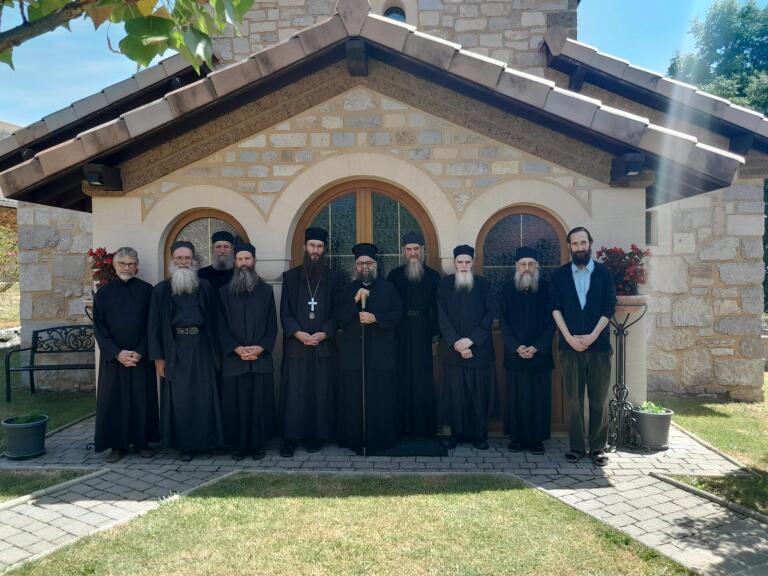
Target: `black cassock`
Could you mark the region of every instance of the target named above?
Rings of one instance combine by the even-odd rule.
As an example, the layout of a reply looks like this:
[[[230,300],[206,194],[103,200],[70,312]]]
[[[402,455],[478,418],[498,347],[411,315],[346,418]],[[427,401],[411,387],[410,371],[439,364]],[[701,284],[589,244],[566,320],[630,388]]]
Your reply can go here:
[[[333,316],[334,304],[343,283],[342,274],[326,267],[319,279],[308,280],[303,265],[284,272],[281,301],[281,318],[284,340],[282,374],[279,405],[283,439],[295,441],[311,441],[326,442],[335,436],[336,390],[334,375],[336,322]],[[324,332],[328,337],[317,346],[306,346],[293,336],[300,331],[309,333]]]
[[[548,283],[541,278],[537,292],[521,292],[516,289],[514,282],[504,284],[501,300],[501,324],[505,350],[504,365],[506,369],[507,399],[505,410],[505,432],[511,439],[525,447],[550,438],[551,402],[551,372],[553,368],[552,343],[555,328],[550,301]],[[534,347],[539,351],[530,359],[523,359],[515,352],[520,345]]]
[[[435,405],[433,371],[432,339],[439,334],[436,303],[437,289],[440,279],[439,273],[425,265],[423,278],[417,283],[409,281],[405,274],[405,266],[400,266],[390,272],[388,279],[396,288],[403,306],[403,314],[398,333],[397,401],[400,433],[421,437],[431,437],[435,431]]]
[[[227,270],[218,270],[209,265],[203,268],[198,271],[198,277],[207,280],[213,288],[215,293],[217,294],[221,287],[228,285],[232,277],[234,268]]]
[[[166,377],[161,380],[161,428],[164,446],[186,451],[207,451],[220,447],[222,443],[222,433],[219,400],[216,388],[216,372],[219,362],[216,334],[217,300],[209,283],[200,279],[199,288],[194,294],[172,295],[170,280],[164,280],[154,287],[152,298],[149,323],[149,342],[150,360],[164,359],[166,363]],[[176,334],[176,328],[198,328],[198,334]]]
[[[150,284],[137,278],[132,278],[126,282],[115,280],[98,290],[94,299],[94,331],[100,352],[95,436],[95,450],[99,452],[109,448],[126,451],[131,443],[138,449],[146,448],[148,443],[160,440],[157,392],[157,380],[153,363],[149,359],[147,336],[147,327],[152,289]],[[125,367],[116,359],[121,350],[135,351],[141,355],[141,360],[133,367]]]
[[[475,275],[472,292],[458,291],[454,288],[455,274],[441,279],[438,290],[438,314],[441,332],[447,345],[441,411],[442,423],[450,426],[452,434],[469,439],[485,439],[487,435],[487,425],[495,396],[494,372],[494,352],[491,332],[493,317],[490,283],[484,277]],[[456,342],[465,337],[473,341],[472,347],[473,357],[465,360],[452,348]]]
[[[222,388],[221,395],[223,428],[225,445],[232,450],[243,453],[261,450],[274,433],[274,409],[273,352],[277,335],[276,309],[273,290],[269,284],[259,280],[252,292],[240,295],[231,294],[229,286],[221,287],[219,294],[221,312],[219,320],[220,343],[223,357],[222,364]],[[256,346],[264,347],[264,352],[255,361],[244,361],[234,351],[238,346]]]
[[[341,373],[338,408],[338,443],[358,451],[363,448],[362,361],[362,339],[364,330],[366,375],[366,447],[369,452],[374,452],[388,448],[396,443],[398,436],[395,401],[396,355],[397,348],[396,335],[402,312],[401,304],[394,286],[385,280],[377,279],[369,287],[366,311],[375,315],[376,323],[363,326],[359,321],[360,304],[354,302],[354,296],[363,284],[357,280],[346,284],[339,293],[334,314],[342,330],[339,337]]]

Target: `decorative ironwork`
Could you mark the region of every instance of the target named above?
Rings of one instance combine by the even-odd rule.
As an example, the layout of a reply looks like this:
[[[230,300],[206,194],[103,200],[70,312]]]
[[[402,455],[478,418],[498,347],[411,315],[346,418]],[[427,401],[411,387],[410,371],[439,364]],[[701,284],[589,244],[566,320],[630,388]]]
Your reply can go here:
[[[615,450],[620,447],[626,445],[633,447],[639,445],[639,439],[632,414],[633,405],[627,400],[629,391],[626,385],[626,340],[630,328],[636,324],[645,316],[647,309],[647,303],[626,303],[621,307],[630,308],[637,308],[640,314],[635,320],[629,321],[632,311],[628,312],[622,322],[614,318],[610,320],[616,340],[616,366],[615,383],[613,387],[614,396],[609,402],[609,422],[608,445],[611,450]]]
[[[94,351],[94,332],[92,326],[84,325],[71,325],[51,328],[35,331],[33,335],[33,347],[36,353],[58,353],[81,352],[90,352]]]

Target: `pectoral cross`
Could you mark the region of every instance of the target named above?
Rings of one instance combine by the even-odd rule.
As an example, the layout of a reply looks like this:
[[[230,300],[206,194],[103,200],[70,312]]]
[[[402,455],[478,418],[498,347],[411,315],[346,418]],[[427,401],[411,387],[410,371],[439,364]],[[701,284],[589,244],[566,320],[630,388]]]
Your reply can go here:
[[[309,319],[314,319],[315,317],[315,308],[318,303],[315,299],[313,295],[312,297],[307,303],[310,307]]]

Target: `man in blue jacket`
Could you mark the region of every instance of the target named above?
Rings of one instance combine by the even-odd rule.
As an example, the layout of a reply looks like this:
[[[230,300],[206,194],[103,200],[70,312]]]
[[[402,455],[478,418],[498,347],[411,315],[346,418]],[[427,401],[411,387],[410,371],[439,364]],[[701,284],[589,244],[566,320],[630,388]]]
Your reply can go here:
[[[572,261],[555,270],[551,279],[553,317],[560,333],[560,347],[559,356],[569,418],[570,451],[566,453],[566,460],[575,463],[585,455],[584,396],[585,388],[589,397],[589,457],[595,465],[605,466],[609,460],[605,453],[608,432],[607,401],[610,383],[612,349],[610,341],[609,320],[614,314],[616,302],[614,279],[606,267],[591,258],[591,249],[593,240],[587,228],[577,227],[569,232],[567,238]]]

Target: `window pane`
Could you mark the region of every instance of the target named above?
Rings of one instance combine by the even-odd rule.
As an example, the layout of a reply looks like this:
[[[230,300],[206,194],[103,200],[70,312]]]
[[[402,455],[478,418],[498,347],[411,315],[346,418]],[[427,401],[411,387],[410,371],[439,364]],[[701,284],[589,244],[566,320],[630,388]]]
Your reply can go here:
[[[329,240],[328,255],[351,255],[351,248],[356,242],[356,197],[352,194],[336,199],[320,212],[310,225],[321,227],[329,232]]]
[[[188,224],[179,232],[174,241],[182,240],[192,242],[196,250],[196,255],[199,261],[201,267],[208,266],[211,261],[211,246],[210,239],[213,233],[220,231],[226,231],[237,237],[238,235],[234,227],[222,220],[213,218],[203,218],[193,221]]]
[[[514,265],[514,252],[521,244],[521,215],[515,214],[502,219],[491,230],[486,237],[483,248],[484,266],[510,266]]]
[[[399,254],[400,250],[399,239],[399,216],[398,203],[394,200],[386,196],[374,193],[372,196],[373,239],[373,243],[377,245],[381,254]]]
[[[560,244],[559,239],[555,231],[547,221],[535,215],[526,214],[522,216],[522,243],[536,249],[539,253],[539,262],[541,266],[558,266],[560,263]]]

